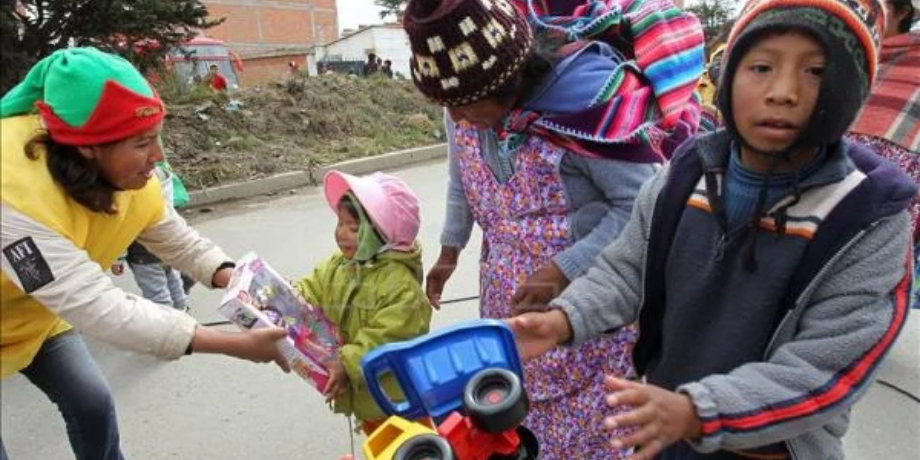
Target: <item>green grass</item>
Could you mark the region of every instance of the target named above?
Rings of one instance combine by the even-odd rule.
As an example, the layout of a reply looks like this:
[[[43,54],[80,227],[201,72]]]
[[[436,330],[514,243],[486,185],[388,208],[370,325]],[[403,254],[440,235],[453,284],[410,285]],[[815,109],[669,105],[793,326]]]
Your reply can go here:
[[[410,82],[374,78],[368,79],[331,75],[247,89],[225,96],[212,93],[181,92],[175,89],[161,90],[168,103],[168,113],[164,135],[171,163],[192,189],[251,179],[287,171],[310,169],[321,165],[435,143],[443,141],[442,110],[425,100]],[[227,103],[231,98],[243,102],[239,110],[228,110]]]

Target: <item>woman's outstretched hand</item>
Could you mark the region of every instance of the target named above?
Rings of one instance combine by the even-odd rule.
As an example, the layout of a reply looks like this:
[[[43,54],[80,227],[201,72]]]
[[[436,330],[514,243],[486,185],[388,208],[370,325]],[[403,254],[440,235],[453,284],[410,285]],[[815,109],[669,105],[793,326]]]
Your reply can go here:
[[[278,346],[277,342],[287,336],[285,328],[273,327],[256,329],[239,332],[229,332],[206,326],[197,326],[192,341],[192,351],[196,353],[218,353],[259,363],[274,361],[286,372],[290,371],[289,367]]]

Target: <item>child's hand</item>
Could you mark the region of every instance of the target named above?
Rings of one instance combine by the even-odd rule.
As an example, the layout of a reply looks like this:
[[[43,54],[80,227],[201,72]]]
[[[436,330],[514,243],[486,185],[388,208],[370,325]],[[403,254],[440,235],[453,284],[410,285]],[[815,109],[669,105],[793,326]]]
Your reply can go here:
[[[124,272],[124,263],[122,262],[117,262],[113,264],[112,264],[110,268],[113,275],[117,276],[121,276]]]
[[[324,364],[326,364],[330,374],[330,379],[327,384],[324,392],[327,402],[332,400],[344,394],[350,384],[349,379],[344,367],[339,359],[330,359]]]
[[[656,386],[629,381],[608,376],[605,380],[605,386],[613,393],[606,396],[606,404],[611,407],[623,405],[632,406],[630,410],[614,416],[608,417],[604,420],[604,429],[633,428],[629,434],[621,438],[612,438],[611,445],[616,449],[634,447],[636,452],[626,460],[650,460],[668,446],[685,438],[689,439],[698,438],[701,432],[700,423],[690,396],[666,390]]]

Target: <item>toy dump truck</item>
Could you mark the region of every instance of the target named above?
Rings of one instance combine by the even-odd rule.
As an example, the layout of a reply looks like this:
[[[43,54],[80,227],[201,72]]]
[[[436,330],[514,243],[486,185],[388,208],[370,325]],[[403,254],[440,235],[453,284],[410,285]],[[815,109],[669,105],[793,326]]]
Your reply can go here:
[[[538,444],[534,435],[522,425],[529,409],[529,401],[523,387],[521,364],[511,331],[503,322],[492,320],[475,320],[428,334],[410,341],[384,345],[367,354],[362,363],[364,375],[372,396],[390,418],[371,434],[362,447],[366,460],[532,460],[537,457]],[[381,389],[380,380],[384,375],[393,375],[406,398],[395,402]],[[438,426],[434,429],[409,420],[422,419],[430,416]]]

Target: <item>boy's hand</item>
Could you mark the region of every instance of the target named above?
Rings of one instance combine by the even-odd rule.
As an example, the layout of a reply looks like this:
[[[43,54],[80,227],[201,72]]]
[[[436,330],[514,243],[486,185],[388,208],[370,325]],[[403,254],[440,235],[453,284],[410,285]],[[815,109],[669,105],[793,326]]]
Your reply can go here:
[[[554,262],[549,262],[531,275],[515,292],[511,300],[513,308],[516,314],[532,311],[543,311],[547,310],[549,302],[560,294],[570,282]]]
[[[124,263],[120,262],[118,262],[110,266],[112,274],[116,276],[121,276],[124,272]]]
[[[530,359],[543,355],[560,344],[571,340],[572,332],[566,314],[560,310],[552,310],[547,312],[539,312],[527,313],[504,320],[512,330],[522,359]]]
[[[330,359],[325,364],[327,365],[330,375],[330,379],[327,384],[324,393],[327,402],[328,402],[344,394],[350,384],[349,378],[340,360],[338,359]]]
[[[606,404],[611,407],[625,405],[633,407],[626,412],[606,418],[604,424],[605,429],[632,428],[631,433],[621,438],[614,438],[610,444],[616,449],[635,448],[635,453],[626,460],[650,460],[668,446],[685,438],[689,439],[698,438],[701,433],[700,422],[696,414],[695,408],[689,396],[666,390],[656,386],[629,381],[608,376],[605,380],[605,386],[613,393],[606,396]]]

